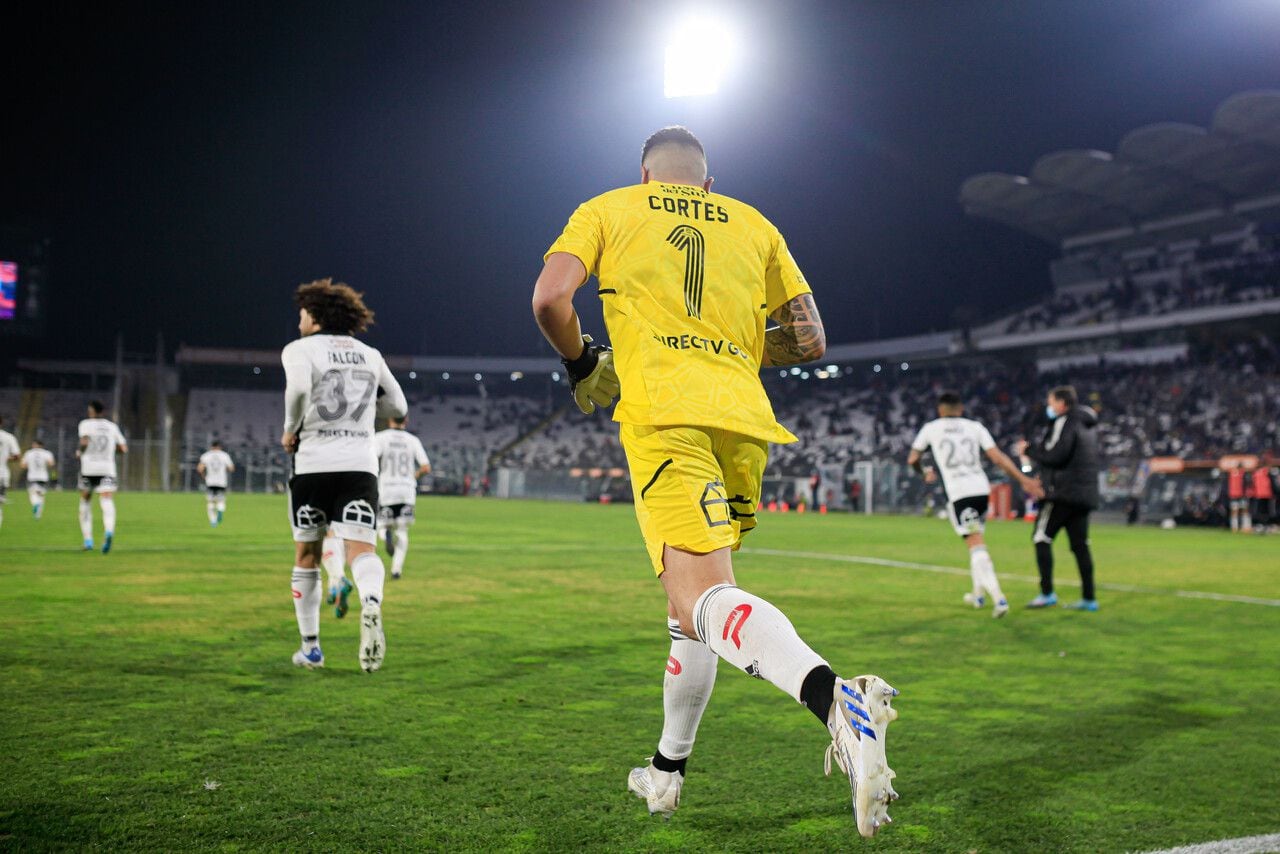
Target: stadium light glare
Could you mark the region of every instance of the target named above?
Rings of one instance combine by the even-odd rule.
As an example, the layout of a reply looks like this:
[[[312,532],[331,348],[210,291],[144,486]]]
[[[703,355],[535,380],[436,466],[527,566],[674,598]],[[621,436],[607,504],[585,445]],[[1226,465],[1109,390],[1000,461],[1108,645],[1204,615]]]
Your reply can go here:
[[[444,380],[449,380],[450,376],[449,372],[443,372],[440,377]]]
[[[523,372],[519,371],[511,372],[510,377],[511,381],[517,381],[523,378]]]
[[[697,15],[684,20],[672,32],[666,45],[664,71],[664,96],[670,98],[709,95],[718,92],[723,74],[731,63],[735,50],[735,40],[731,29],[722,21],[706,15]]]
[[[873,367],[873,372],[878,373],[882,372],[882,366],[879,364],[875,364]]]
[[[801,368],[797,367],[792,367],[790,373],[794,376],[798,376],[801,372]]]
[[[803,381],[808,379],[810,375],[807,371],[803,371],[802,373],[801,371],[800,377]]]
[[[902,372],[906,372],[909,368],[909,364],[906,362],[902,362],[900,367]]]
[[[555,382],[559,382],[561,378],[559,372],[553,372],[551,375],[552,380]]]
[[[474,376],[474,380],[478,382],[482,381],[483,377],[481,373],[475,373]]]
[[[256,375],[260,375],[261,373],[261,368],[256,366],[253,369],[253,374]]]
[[[409,378],[412,379],[416,379],[417,375],[416,371],[410,371],[409,374]]]

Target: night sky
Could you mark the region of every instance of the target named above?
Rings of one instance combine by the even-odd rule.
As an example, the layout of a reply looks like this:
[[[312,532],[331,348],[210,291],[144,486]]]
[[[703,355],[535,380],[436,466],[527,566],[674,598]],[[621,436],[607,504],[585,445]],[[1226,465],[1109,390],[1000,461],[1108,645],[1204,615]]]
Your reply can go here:
[[[640,142],[658,126],[684,122],[706,145],[716,189],[759,207],[781,229],[813,287],[832,343],[927,331],[1021,304],[1049,290],[1047,264],[1057,250],[1002,226],[966,217],[956,200],[961,181],[980,171],[1027,172],[1038,156],[1063,147],[1112,150],[1126,132],[1156,120],[1207,125],[1218,103],[1243,89],[1280,87],[1280,4],[1272,0],[1001,0],[997,2],[739,3],[719,6],[739,32],[743,55],[718,96],[676,101],[662,98],[662,52],[667,28],[690,3],[600,2],[446,3],[172,4],[125,12],[105,4],[30,3],[3,13],[0,224],[29,226],[51,239],[49,335],[41,342],[0,341],[24,354],[109,358],[117,330],[132,350],[149,350],[158,329],[173,344],[278,348],[297,334],[290,293],[298,282],[332,274],[363,290],[381,319],[368,339],[388,352],[434,355],[547,355],[528,304],[543,252],[580,200],[638,180]],[[587,328],[601,328],[596,298],[587,289],[577,299]]]

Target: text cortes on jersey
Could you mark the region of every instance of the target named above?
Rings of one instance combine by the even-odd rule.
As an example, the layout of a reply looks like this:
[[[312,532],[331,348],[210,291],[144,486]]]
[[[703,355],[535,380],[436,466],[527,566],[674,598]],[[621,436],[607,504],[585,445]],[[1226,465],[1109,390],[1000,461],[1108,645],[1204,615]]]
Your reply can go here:
[[[718,205],[694,198],[675,198],[668,196],[648,195],[649,208],[656,211],[663,211],[681,216],[685,218],[702,221],[727,223],[730,219],[727,210]]]

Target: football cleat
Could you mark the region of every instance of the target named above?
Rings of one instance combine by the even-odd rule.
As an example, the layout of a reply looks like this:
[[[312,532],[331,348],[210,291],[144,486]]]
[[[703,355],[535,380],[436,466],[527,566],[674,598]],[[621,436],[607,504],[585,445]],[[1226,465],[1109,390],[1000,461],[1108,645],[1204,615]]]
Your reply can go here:
[[[334,595],[336,599],[335,614],[336,618],[342,618],[348,613],[349,607],[349,595],[354,589],[351,583],[347,578],[343,577]]]
[[[1072,603],[1064,605],[1064,609],[1076,611],[1095,612],[1099,610],[1098,600],[1082,599]]]
[[[385,636],[383,630],[379,604],[375,602],[363,603],[361,614],[361,631],[359,657],[361,668],[366,672],[372,673],[380,669],[385,653]]]
[[[1028,603],[1026,607],[1034,609],[1050,607],[1054,606],[1059,602],[1055,593],[1039,594],[1032,601]]]
[[[1007,600],[1003,598],[996,600],[993,611],[993,618],[1000,618],[1006,615],[1009,611],[1009,606]]]
[[[83,542],[83,551],[91,551],[95,549],[94,541],[91,539],[85,539]]]
[[[680,794],[684,778],[680,772],[666,772],[656,769],[651,761],[647,766],[632,768],[628,778],[628,789],[638,797],[646,801],[650,815],[660,815],[668,821],[679,805]]]
[[[110,532],[105,533],[102,549],[102,553],[105,554],[109,553],[113,544],[113,533]]]
[[[394,580],[399,580],[402,576],[402,572],[394,570],[390,573],[390,577]]]
[[[315,669],[324,667],[324,656],[318,644],[309,651],[301,648],[293,654],[293,662],[295,666],[302,667],[309,669]]]
[[[874,836],[881,827],[892,822],[886,811],[890,802],[899,798],[891,783],[897,774],[887,765],[885,753],[886,726],[899,716],[889,701],[900,693],[877,676],[865,675],[851,680],[838,679],[835,684],[833,705],[828,717],[828,727],[833,739],[825,754],[824,771],[829,777],[833,758],[849,780],[854,815],[859,833],[868,838]]]
[[[963,601],[976,609],[981,609],[985,604],[985,597],[972,593],[966,593],[963,597]]]

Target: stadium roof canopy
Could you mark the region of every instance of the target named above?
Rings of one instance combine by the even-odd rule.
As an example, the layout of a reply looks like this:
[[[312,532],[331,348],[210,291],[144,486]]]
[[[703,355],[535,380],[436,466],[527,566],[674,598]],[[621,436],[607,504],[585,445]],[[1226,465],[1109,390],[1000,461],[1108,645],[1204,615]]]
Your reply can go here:
[[[1220,104],[1208,129],[1182,123],[1162,123],[1139,127],[1121,140],[1114,154],[1095,150],[1063,150],[1044,155],[1034,164],[1029,176],[985,172],[968,178],[960,188],[960,201],[967,213],[1001,222],[1067,248],[1127,237],[1136,233],[1203,220],[1232,219],[1249,210],[1280,204],[1280,90],[1239,93]]]

